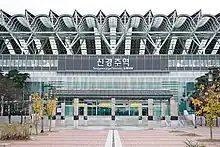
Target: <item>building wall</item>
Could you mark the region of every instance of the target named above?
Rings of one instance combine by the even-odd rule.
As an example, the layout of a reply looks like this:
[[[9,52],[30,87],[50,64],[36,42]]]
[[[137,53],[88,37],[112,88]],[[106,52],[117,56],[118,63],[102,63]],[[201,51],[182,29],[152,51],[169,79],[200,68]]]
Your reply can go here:
[[[183,98],[184,89],[186,88],[187,83],[195,81],[195,78],[202,75],[208,71],[208,67],[212,66],[219,67],[220,65],[220,55],[150,55],[140,56],[140,62],[138,55],[134,56],[125,56],[128,58],[133,58],[129,63],[134,66],[134,70],[128,71],[111,71],[107,70],[102,72],[96,71],[92,71],[92,67],[83,68],[83,61],[87,60],[91,63],[96,63],[100,56],[86,56],[78,55],[80,56],[57,55],[58,56],[50,55],[1,55],[0,56],[0,70],[7,71],[13,69],[17,69],[22,72],[26,72],[30,74],[31,78],[29,81],[32,92],[41,91],[42,87],[41,88],[42,83],[51,84],[56,87],[57,90],[86,89],[144,89],[170,89],[177,101]],[[115,56],[104,55],[99,58],[111,58]],[[74,63],[74,68],[71,70],[66,69]],[[61,71],[59,68],[59,64],[64,66]],[[83,69],[78,71],[79,63],[81,63],[80,68]],[[166,63],[168,67],[164,68]],[[142,70],[142,68],[147,68],[146,70]],[[77,70],[73,69],[77,66]],[[157,70],[153,69],[157,66]]]

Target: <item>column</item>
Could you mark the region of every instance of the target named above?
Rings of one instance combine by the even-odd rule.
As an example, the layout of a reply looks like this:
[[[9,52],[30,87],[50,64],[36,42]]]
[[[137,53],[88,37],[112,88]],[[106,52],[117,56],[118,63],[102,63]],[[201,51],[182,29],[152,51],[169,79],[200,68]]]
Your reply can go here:
[[[96,112],[95,116],[98,116],[98,101],[96,99],[96,104],[95,108]]]
[[[148,99],[148,120],[153,120],[153,99]]]
[[[130,116],[130,100],[128,100],[128,114],[129,112],[128,116]]]
[[[171,122],[171,127],[177,127],[178,125],[178,104],[175,100],[174,97],[171,97],[170,100],[170,108]]]
[[[161,126],[165,127],[166,125],[165,114],[166,116],[166,103],[162,101],[161,106]]]
[[[65,102],[64,102],[62,103],[61,104],[61,120],[65,120]]]
[[[153,99],[148,99],[148,128],[154,128],[154,123],[156,123],[152,120],[154,120],[153,117]]]
[[[165,120],[166,112],[166,103],[164,102],[162,102],[161,107],[161,114],[162,120]]]
[[[78,126],[79,115],[78,114],[78,107],[79,99],[78,98],[74,98],[74,127],[77,128]]]
[[[112,109],[111,114],[112,112],[111,116],[111,120],[115,120],[115,98],[113,98],[111,99],[112,103]]]
[[[138,109],[138,115],[139,125],[142,124],[142,103],[140,103]]]
[[[84,125],[87,126],[87,118],[88,120],[87,115],[87,104],[84,104]]]

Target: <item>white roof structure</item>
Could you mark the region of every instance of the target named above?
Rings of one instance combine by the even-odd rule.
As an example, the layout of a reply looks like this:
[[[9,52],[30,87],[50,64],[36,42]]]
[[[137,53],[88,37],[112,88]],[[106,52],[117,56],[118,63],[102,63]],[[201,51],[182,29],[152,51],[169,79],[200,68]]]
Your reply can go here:
[[[200,10],[191,16],[183,14],[177,14],[176,10],[167,16],[159,14],[153,15],[150,9],[145,15],[129,15],[126,10],[120,15],[106,15],[100,10],[97,15],[81,15],[78,11],[74,11],[73,15],[68,14],[58,15],[50,9],[49,15],[43,14],[34,16],[31,12],[25,11],[25,15],[21,14],[14,15],[12,16],[0,9],[0,54],[71,54],[81,54],[86,55],[91,54],[95,54],[99,55],[104,54],[124,54],[128,55],[133,54],[206,54],[220,54],[220,41],[220,13],[214,16],[213,15],[203,14],[201,10]]]

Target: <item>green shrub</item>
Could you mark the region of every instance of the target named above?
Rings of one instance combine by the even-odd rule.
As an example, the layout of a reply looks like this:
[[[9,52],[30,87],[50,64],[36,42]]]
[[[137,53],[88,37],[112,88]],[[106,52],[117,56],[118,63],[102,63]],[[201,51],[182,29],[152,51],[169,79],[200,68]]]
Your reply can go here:
[[[0,139],[3,140],[25,140],[30,139],[30,135],[31,135],[30,133],[31,129],[29,124],[8,124],[1,126],[0,133]]]

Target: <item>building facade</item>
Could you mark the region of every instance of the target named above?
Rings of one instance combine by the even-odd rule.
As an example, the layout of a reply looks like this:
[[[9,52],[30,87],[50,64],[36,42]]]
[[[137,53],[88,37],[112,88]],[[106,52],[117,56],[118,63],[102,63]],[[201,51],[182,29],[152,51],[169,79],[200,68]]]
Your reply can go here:
[[[153,100],[152,116],[170,115],[169,97],[173,97],[176,103],[178,103],[193,91],[195,78],[206,73],[209,67],[220,67],[220,38],[219,34],[220,24],[220,15],[215,16],[203,14],[200,10],[191,16],[187,15],[179,14],[175,11],[167,16],[163,15],[154,15],[150,10],[144,15],[130,15],[125,11],[120,15],[106,15],[100,10],[97,15],[82,15],[76,11],[71,15],[58,15],[54,12],[50,10],[49,15],[44,14],[36,16],[27,11],[23,14],[11,15],[1,10],[0,14],[0,69],[5,72],[13,69],[17,69],[22,72],[26,72],[30,74],[31,78],[28,82],[31,93],[37,91],[42,93],[49,90],[45,85],[51,85],[55,87],[53,93],[59,96],[59,100],[65,104],[65,115],[73,115],[78,111],[76,115],[82,114],[87,110],[88,115],[132,115],[136,116],[140,115],[139,109],[140,105],[142,109],[141,116],[149,115],[149,100]],[[73,111],[74,99],[76,99],[77,106],[83,109]],[[163,110],[163,102],[167,104],[166,110]],[[114,114],[113,113],[112,103],[115,103]],[[88,104],[88,109],[83,106]]]

